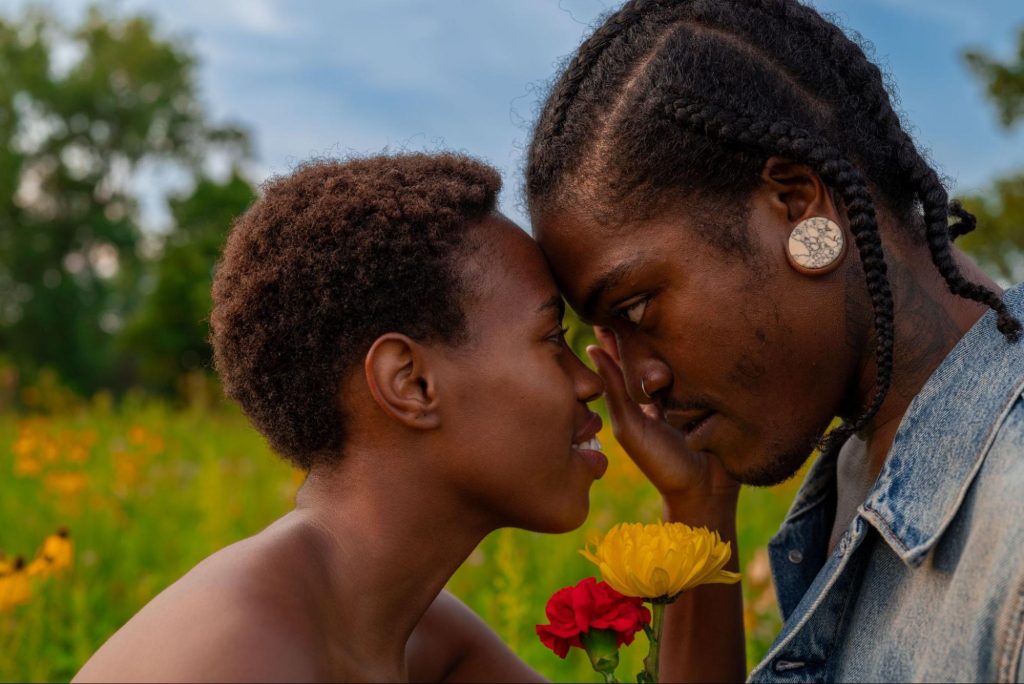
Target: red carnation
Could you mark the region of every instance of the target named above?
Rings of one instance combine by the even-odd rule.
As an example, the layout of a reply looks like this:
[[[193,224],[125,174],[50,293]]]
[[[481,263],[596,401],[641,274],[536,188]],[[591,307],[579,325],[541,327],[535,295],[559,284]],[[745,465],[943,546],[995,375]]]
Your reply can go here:
[[[561,658],[565,659],[570,647],[585,648],[580,638],[592,630],[607,630],[615,634],[617,647],[632,644],[635,634],[651,622],[651,614],[640,598],[624,596],[604,582],[598,582],[593,578],[586,578],[574,586],[561,589],[550,598],[546,606],[546,614],[551,624],[535,626],[537,633],[543,643]]]

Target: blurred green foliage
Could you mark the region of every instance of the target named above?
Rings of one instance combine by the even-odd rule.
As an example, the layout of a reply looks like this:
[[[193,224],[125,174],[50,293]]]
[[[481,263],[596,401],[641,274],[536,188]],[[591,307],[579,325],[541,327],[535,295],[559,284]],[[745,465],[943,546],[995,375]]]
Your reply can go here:
[[[1010,283],[1024,280],[1024,172],[998,179],[985,191],[962,198],[966,208],[978,217],[978,230],[965,236],[959,242],[963,248],[972,253],[996,275]],[[1001,61],[979,51],[967,51],[964,56],[969,66],[985,85],[988,96],[996,108],[1002,125],[1009,130],[1024,118],[1024,26],[1017,33],[1017,49],[1015,55],[1006,61]]]
[[[213,270],[220,253],[225,234],[233,219],[244,211],[255,197],[251,184],[235,172],[225,184],[206,178],[201,179],[191,195],[171,200],[171,206],[176,228],[168,237],[161,257],[155,266],[155,287],[143,302],[136,316],[128,325],[121,339],[123,347],[137,363],[137,380],[150,389],[167,393],[179,390],[180,379],[192,372],[212,369],[211,348],[207,341]]]
[[[1017,46],[1015,55],[1007,61],[1001,61],[981,51],[971,50],[965,52],[964,57],[970,67],[986,86],[987,94],[997,108],[1002,126],[1009,128],[1024,117],[1024,27],[1019,27],[1017,35]]]
[[[139,254],[143,242],[136,189],[140,172],[162,171],[186,178],[200,178],[211,159],[235,165],[249,156],[248,136],[239,128],[212,126],[202,106],[196,84],[197,59],[182,40],[162,36],[150,19],[139,16],[117,16],[93,7],[79,24],[68,26],[46,10],[33,7],[17,19],[0,19],[0,350],[21,374],[33,379],[42,368],[54,368],[63,382],[82,394],[131,382],[131,364],[118,357],[117,334],[145,297],[139,285],[151,265]],[[221,195],[200,181],[195,195],[179,201],[177,217],[222,216]],[[239,195],[236,176],[228,186],[231,200]],[[171,325],[179,321],[180,310],[162,334],[180,335]],[[194,206],[205,199],[218,204],[199,209]],[[197,254],[209,255],[205,239]],[[206,311],[197,309],[190,318],[201,319]],[[171,252],[183,259],[180,248]]]

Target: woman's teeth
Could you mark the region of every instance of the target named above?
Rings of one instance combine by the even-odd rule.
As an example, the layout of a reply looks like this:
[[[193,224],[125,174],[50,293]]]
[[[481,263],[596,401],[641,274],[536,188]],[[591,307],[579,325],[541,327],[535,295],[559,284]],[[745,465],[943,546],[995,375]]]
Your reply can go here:
[[[583,449],[595,451],[599,451],[602,449],[602,445],[596,436],[585,442],[578,444],[573,444],[571,448],[579,449]]]

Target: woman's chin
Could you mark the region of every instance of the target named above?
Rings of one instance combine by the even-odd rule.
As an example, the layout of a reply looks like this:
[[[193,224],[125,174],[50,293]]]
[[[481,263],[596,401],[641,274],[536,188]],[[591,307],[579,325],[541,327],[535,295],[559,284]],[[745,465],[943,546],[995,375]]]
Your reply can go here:
[[[572,505],[564,507],[556,511],[552,511],[541,520],[527,528],[531,531],[550,534],[560,534],[570,532],[582,526],[589,514],[589,494],[585,494],[581,501],[572,502]]]

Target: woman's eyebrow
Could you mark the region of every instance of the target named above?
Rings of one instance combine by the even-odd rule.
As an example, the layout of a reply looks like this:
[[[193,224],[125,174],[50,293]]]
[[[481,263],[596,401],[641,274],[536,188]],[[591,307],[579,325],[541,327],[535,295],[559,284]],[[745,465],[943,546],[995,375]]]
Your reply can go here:
[[[594,321],[596,308],[605,294],[638,268],[643,261],[642,257],[636,257],[631,260],[619,263],[598,277],[595,283],[585,295],[580,317],[587,321]]]
[[[565,313],[565,303],[563,298],[559,295],[555,294],[538,307],[537,311],[539,315],[546,316],[549,311],[553,310],[557,313],[559,322],[561,321]]]

